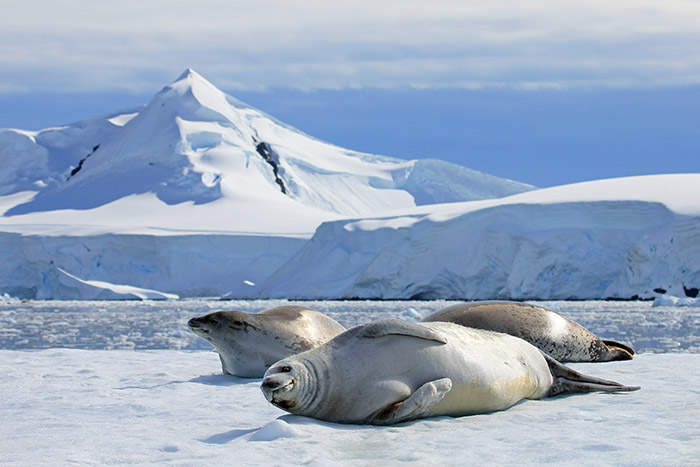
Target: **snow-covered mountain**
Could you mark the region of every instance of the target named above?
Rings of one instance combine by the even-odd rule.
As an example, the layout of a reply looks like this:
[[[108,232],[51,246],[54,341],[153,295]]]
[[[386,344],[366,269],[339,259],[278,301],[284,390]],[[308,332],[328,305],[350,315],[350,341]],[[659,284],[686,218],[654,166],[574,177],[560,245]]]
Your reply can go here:
[[[227,95],[189,69],[179,79],[159,92],[146,107],[99,116],[71,125],[39,131],[2,130],[0,138],[0,293],[23,298],[88,298],[206,296],[281,298],[328,298],[591,299],[697,295],[700,284],[700,174],[661,175],[597,181],[540,190],[436,160],[409,161],[354,152],[312,138]]]
[[[531,299],[651,298],[659,295],[696,296],[700,287],[700,174],[676,174],[604,180],[538,190],[501,199],[414,208],[393,216],[329,222],[322,225],[311,240],[262,286],[259,297],[320,298]]]
[[[313,138],[227,95],[190,69],[143,107],[101,115],[70,125],[38,131],[0,130],[0,281],[0,292],[27,298],[114,298],[113,290],[123,290],[125,286],[186,295],[246,295],[254,284],[264,280],[302,246],[322,222],[435,203],[500,197],[533,189],[528,185],[495,177],[437,160],[405,160],[354,152]],[[117,285],[109,289],[95,286],[107,282]]]
[[[144,227],[191,231],[209,231],[311,234],[321,221],[348,216],[365,216],[385,210],[435,203],[499,197],[534,188],[437,160],[409,161],[349,151],[308,136],[223,93],[193,70],[188,70],[173,83],[161,90],[145,108],[99,116],[68,126],[35,132],[7,130],[0,133],[0,195],[16,195],[5,200],[4,224],[84,226],[103,226],[142,233]]]

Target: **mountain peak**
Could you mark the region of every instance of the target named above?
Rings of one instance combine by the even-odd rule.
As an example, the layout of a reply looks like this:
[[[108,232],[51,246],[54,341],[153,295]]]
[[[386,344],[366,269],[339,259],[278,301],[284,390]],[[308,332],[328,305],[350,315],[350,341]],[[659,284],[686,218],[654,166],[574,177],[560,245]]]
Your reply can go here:
[[[21,179],[25,188],[39,191],[32,200],[7,211],[8,215],[64,209],[86,210],[100,207],[136,194],[152,193],[168,206],[188,202],[204,204],[221,199],[232,206],[294,206],[299,212],[312,210],[325,216],[346,215],[355,216],[440,201],[445,202],[504,195],[529,189],[525,186],[506,186],[501,179],[490,179],[444,163],[425,163],[356,153],[313,138],[237,100],[219,89],[191,68],[187,68],[178,78],[155,95],[150,103],[119,125],[113,118],[56,130],[45,131],[26,143],[36,156],[36,170],[25,176],[26,164],[12,171],[7,180]],[[5,150],[0,143],[0,161],[4,154],[15,154],[16,138]],[[477,187],[468,193],[462,187]]]
[[[190,68],[187,68],[177,79],[166,86],[163,89],[159,94],[168,93],[168,91],[175,90],[180,95],[184,95],[189,92],[194,93],[213,93],[219,95],[223,95],[223,92],[197,72]]]
[[[168,119],[177,116],[184,120],[197,121],[217,121],[226,126],[245,126],[241,116],[235,107],[246,107],[217,87],[192,69],[188,68],[174,81],[162,89],[150,102],[143,114],[150,113],[158,114],[156,118],[164,118]],[[170,111],[164,111],[166,107]]]
[[[175,81],[175,82],[183,80],[189,78],[193,77],[197,77],[203,79],[205,79],[200,75],[195,71],[195,70],[191,68],[188,68],[184,70],[184,71]]]
[[[211,89],[215,89],[220,92],[218,88],[201,75],[191,68],[187,68],[178,78],[164,89],[175,88],[201,86],[207,87]]]

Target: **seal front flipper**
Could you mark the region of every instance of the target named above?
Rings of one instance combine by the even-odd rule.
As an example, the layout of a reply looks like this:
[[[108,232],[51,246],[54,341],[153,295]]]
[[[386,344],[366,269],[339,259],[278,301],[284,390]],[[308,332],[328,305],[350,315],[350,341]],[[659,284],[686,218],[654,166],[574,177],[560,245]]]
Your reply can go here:
[[[350,337],[371,338],[378,338],[392,335],[396,335],[412,337],[439,342],[443,344],[447,344],[447,339],[439,333],[426,326],[420,324],[401,321],[396,319],[386,319],[362,325],[361,325],[345,333],[349,339]]]
[[[590,376],[580,373],[560,363],[551,357],[543,353],[543,355],[549,366],[553,379],[552,385],[547,393],[547,397],[563,394],[597,392],[622,392],[635,391],[641,388],[637,386],[626,386],[620,383]]]
[[[620,360],[631,360],[635,352],[633,348],[624,344],[615,341],[609,340],[601,340],[608,348],[610,352],[611,357],[611,361]]]
[[[434,405],[438,403],[452,387],[452,382],[450,378],[442,378],[424,384],[411,394],[408,398],[401,402],[393,404],[370,417],[366,422],[370,424],[379,425],[389,425],[420,418],[426,415]]]

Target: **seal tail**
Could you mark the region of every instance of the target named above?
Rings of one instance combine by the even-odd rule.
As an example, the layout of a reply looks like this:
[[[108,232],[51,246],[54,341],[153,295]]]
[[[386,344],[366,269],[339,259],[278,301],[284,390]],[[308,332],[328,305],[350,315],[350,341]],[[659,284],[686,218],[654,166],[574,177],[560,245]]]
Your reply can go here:
[[[639,386],[626,386],[620,383],[590,376],[582,374],[570,368],[563,365],[548,355],[543,354],[549,366],[550,371],[553,377],[553,381],[552,386],[547,393],[547,397],[563,394],[598,392],[626,392],[640,390]]]
[[[615,341],[609,340],[601,340],[607,346],[610,351],[611,357],[611,361],[620,360],[631,360],[635,352],[633,348],[624,344]]]

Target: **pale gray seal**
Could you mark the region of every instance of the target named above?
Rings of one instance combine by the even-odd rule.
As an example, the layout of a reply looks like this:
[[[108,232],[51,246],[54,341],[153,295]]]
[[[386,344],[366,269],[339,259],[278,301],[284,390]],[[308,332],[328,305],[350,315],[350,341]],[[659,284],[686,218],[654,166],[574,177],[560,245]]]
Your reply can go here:
[[[439,321],[450,322],[469,327],[502,332],[524,339],[559,361],[568,362],[601,362],[617,360],[631,360],[635,351],[630,346],[609,340],[602,340],[581,325],[555,312],[541,307],[519,302],[474,302],[455,305],[442,309],[423,318],[421,322],[434,322]]]
[[[253,378],[261,377],[270,365],[283,358],[318,346],[344,331],[344,327],[331,318],[319,312],[300,306],[281,306],[254,313],[248,313],[240,311],[219,311],[200,317],[190,319],[188,325],[194,333],[210,342],[218,350],[224,374]]]
[[[408,323],[395,320],[385,320],[352,328],[319,347],[281,360],[268,369],[260,386],[267,400],[288,412],[332,422],[385,425],[431,416],[459,416],[505,409],[523,399],[537,399],[561,394],[600,391],[631,391],[639,388],[583,375],[559,363],[522,339],[502,333],[469,328],[451,323]]]

